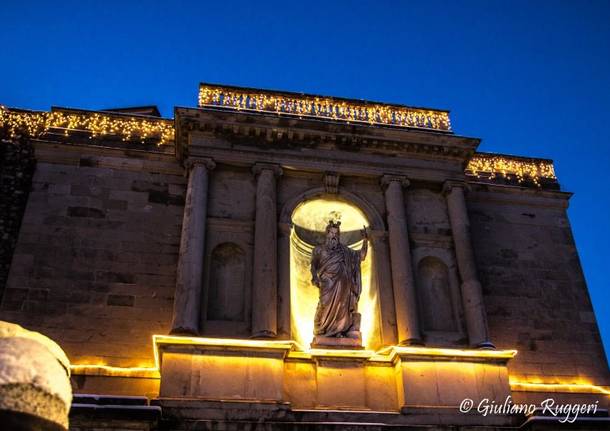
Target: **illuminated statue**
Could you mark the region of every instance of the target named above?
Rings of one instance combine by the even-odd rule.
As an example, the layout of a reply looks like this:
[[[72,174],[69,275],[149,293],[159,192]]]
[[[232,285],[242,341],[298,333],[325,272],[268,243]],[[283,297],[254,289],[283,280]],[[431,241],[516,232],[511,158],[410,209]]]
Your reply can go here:
[[[366,227],[360,231],[363,241],[362,248],[358,251],[352,250],[340,242],[340,222],[334,222],[330,220],[326,228],[326,242],[322,245],[318,245],[313,251],[311,265],[312,283],[319,288],[320,294],[314,322],[314,337],[313,345],[336,344],[327,338],[344,338],[358,341],[351,344],[347,341],[339,344],[357,346],[361,345],[360,320],[360,315],[357,311],[357,307],[362,288],[360,264],[366,257],[368,246],[368,235]]]

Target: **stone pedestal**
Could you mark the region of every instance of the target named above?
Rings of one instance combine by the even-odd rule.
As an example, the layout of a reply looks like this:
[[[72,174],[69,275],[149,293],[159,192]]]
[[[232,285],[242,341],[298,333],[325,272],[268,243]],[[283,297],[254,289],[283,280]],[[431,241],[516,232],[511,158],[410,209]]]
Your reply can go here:
[[[369,411],[375,415],[370,418],[372,422],[388,419],[384,415],[392,412],[392,424],[397,425],[452,423],[474,425],[486,424],[511,425],[510,419],[503,416],[482,419],[480,415],[463,415],[458,409],[460,402],[466,397],[477,403],[485,398],[501,404],[510,393],[507,362],[515,355],[515,351],[466,350],[392,346],[377,352],[356,349],[320,348],[305,352],[296,350],[294,342],[269,340],[238,340],[165,336],[155,338],[161,372],[159,404],[165,405],[179,398],[186,411],[190,402],[199,420],[218,418],[218,407],[227,411],[242,407],[246,410],[239,412],[239,420],[255,420],[268,413],[276,420],[281,421],[302,411],[317,411],[324,415],[310,419],[317,421],[341,421],[343,412],[354,415]]]
[[[344,336],[330,337],[315,335],[310,348],[337,349],[363,349],[362,342],[362,335],[360,330],[361,320],[361,313],[353,313],[353,322],[351,328]]]
[[[397,347],[392,350],[397,360],[397,366],[400,371],[399,394],[402,413],[409,413],[431,407],[442,408],[451,413],[456,413],[461,402],[467,398],[473,400],[475,406],[483,399],[503,402],[510,394],[507,363],[514,353],[508,352],[480,352],[476,350],[436,349],[418,348],[414,349]]]
[[[333,337],[315,336],[311,344],[311,348],[316,349],[322,348],[327,349],[363,349],[361,333],[358,331],[354,331],[353,333],[347,334],[352,336],[342,337]]]
[[[219,339],[197,338],[168,338],[168,342],[160,338],[156,338],[161,373],[160,398],[193,398],[218,401],[223,400],[262,402],[283,402],[283,393],[284,357],[295,345],[290,342]]]
[[[337,409],[370,410],[367,408],[366,373],[365,358],[336,357],[328,356],[316,357],[317,408]]]

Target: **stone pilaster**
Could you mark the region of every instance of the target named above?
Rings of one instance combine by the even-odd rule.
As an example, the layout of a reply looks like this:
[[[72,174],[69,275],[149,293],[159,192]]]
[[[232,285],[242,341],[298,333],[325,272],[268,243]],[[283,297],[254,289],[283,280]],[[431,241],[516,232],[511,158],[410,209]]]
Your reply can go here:
[[[215,167],[215,163],[210,159],[188,159],[186,166],[188,173],[188,182],[184,212],[177,275],[173,317],[171,334],[198,334],[199,330],[202,288],[202,275],[205,240],[207,209],[208,179],[209,171]]]
[[[393,294],[389,247],[388,242],[388,235],[387,231],[379,231],[371,230],[369,233],[369,238],[372,250],[374,274],[377,287],[381,318],[382,344],[387,345],[394,345],[398,344],[397,335],[396,308]]]
[[[387,214],[392,279],[399,344],[421,344],[421,336],[418,317],[417,302],[410,249],[403,188],[410,185],[406,177],[386,175],[382,179],[382,186],[385,186],[385,198]]]
[[[252,330],[252,338],[276,337],[277,333],[277,233],[277,203],[276,178],[282,174],[281,168],[277,165],[257,163],[253,168],[253,172],[257,177],[255,233],[253,277]]]
[[[280,223],[278,227],[279,236],[278,241],[278,296],[279,300],[278,309],[278,330],[277,337],[284,339],[290,339],[291,335],[291,327],[290,316],[291,310],[290,261],[291,257],[290,254],[291,250],[290,237],[292,230],[292,225],[288,223]]]
[[[461,289],[466,323],[470,344],[477,347],[490,348],[494,347],[489,340],[485,307],[483,301],[482,287],[478,279],[476,265],[470,235],[470,224],[464,195],[465,184],[457,181],[449,181],[444,184],[443,190],[446,196],[451,227],[455,250],[456,258],[461,279]]]

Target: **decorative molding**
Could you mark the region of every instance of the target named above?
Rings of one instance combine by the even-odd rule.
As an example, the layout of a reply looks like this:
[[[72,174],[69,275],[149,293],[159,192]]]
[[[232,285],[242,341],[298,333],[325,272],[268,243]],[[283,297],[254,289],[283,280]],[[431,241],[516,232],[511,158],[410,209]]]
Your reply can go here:
[[[339,191],[339,186],[341,174],[334,172],[329,171],[324,173],[324,184],[326,192],[330,194],[337,194]]]

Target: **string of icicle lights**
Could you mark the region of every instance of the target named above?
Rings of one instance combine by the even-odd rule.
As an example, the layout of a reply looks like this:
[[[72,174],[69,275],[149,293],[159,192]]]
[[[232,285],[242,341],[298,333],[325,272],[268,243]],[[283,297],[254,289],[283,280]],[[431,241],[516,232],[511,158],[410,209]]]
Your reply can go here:
[[[449,112],[443,111],[405,107],[405,106],[358,102],[332,98],[274,92],[259,92],[255,90],[239,89],[201,84],[199,94],[199,107],[210,106],[282,114],[338,120],[349,122],[382,125],[431,129],[442,131],[451,131]]]
[[[37,137],[46,133],[51,129],[63,129],[64,136],[68,136],[71,131],[82,131],[90,133],[90,138],[95,138],[99,136],[119,136],[124,141],[139,140],[143,142],[149,139],[158,140],[158,145],[168,144],[174,140],[174,124],[172,120],[160,119],[150,119],[134,117],[119,116],[102,113],[70,112],[59,111],[41,112],[16,111],[0,106],[0,127],[7,128],[10,136],[14,137],[18,134],[25,133],[30,136]]]
[[[494,179],[497,175],[501,175],[505,176],[514,175],[519,183],[523,182],[527,179],[531,179],[536,185],[540,186],[540,179],[546,179],[555,180],[556,178],[553,164],[551,160],[514,158],[509,156],[485,154],[479,153],[473,156],[467,165],[466,172],[479,178],[483,174],[488,174],[490,179]]]
[[[38,137],[46,133],[51,129],[63,130],[63,134],[68,136],[71,131],[82,131],[90,133],[90,138],[109,135],[119,136],[124,141],[138,140],[144,142],[148,139],[158,140],[158,145],[170,144],[174,141],[175,130],[173,121],[165,119],[151,119],[132,117],[123,117],[95,112],[66,112],[62,111],[44,112],[16,111],[0,106],[0,128],[6,128],[11,137],[24,133],[33,137]],[[531,179],[536,185],[540,185],[540,179],[556,179],[553,163],[549,160],[516,158],[508,156],[478,153],[472,157],[466,169],[467,173],[479,177],[483,174],[488,175],[491,180],[498,175],[508,176],[513,174],[519,182],[523,182],[527,179]]]

